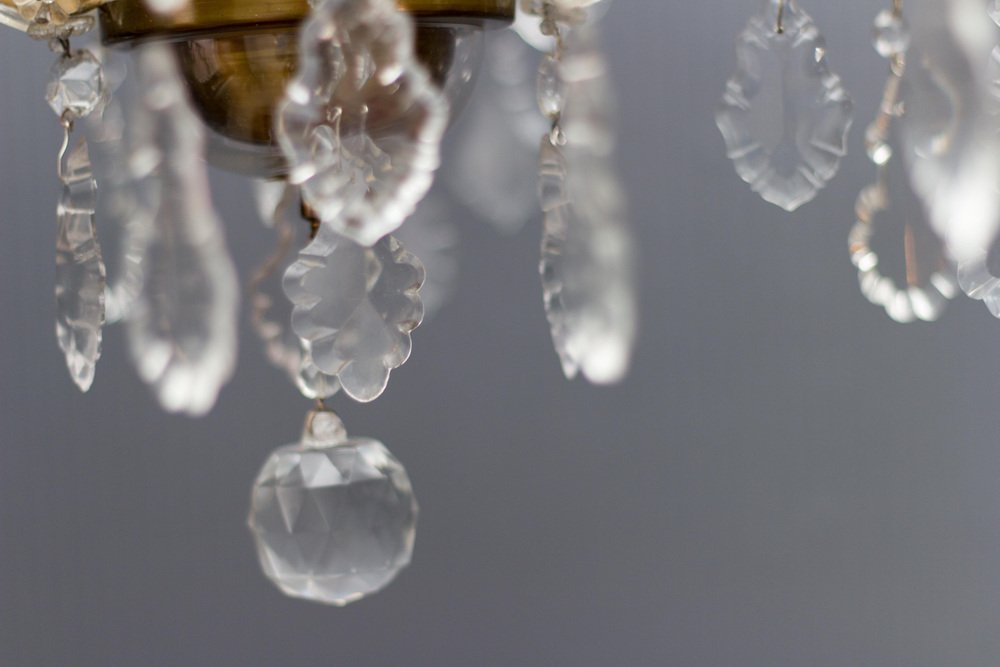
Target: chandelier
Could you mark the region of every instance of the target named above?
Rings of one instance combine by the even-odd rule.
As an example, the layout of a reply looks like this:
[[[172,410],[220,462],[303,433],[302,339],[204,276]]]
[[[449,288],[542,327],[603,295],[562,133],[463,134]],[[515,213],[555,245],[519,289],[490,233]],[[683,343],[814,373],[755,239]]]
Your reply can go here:
[[[0,21],[48,45],[55,55],[45,95],[64,138],[57,159],[56,334],[73,382],[85,392],[98,377],[104,327],[122,324],[134,368],[165,410],[195,416],[207,413],[234,372],[241,301],[266,356],[313,405],[298,441],[272,452],[253,486],[249,519],[263,571],[285,594],[339,606],[382,589],[410,562],[418,507],[402,463],[378,440],[351,436],[326,401],[339,394],[363,403],[376,400],[411,353],[413,331],[445,301],[454,275],[452,234],[438,212],[441,197],[455,197],[504,231],[541,218],[541,298],[562,372],[600,384],[615,384],[627,374],[637,329],[634,242],[629,228],[625,190],[616,171],[615,94],[599,36],[607,0],[208,0],[0,0]],[[1000,138],[1000,52],[992,28],[1000,15],[975,0],[892,0],[875,19],[874,46],[887,63],[887,83],[863,137],[874,180],[858,195],[847,246],[863,295],[898,322],[934,321],[963,290],[1000,317]],[[763,0],[736,43],[736,72],[726,84],[714,118],[738,176],[764,200],[790,213],[806,205],[837,175],[856,108],[842,80],[832,71],[820,30],[796,0]],[[238,277],[209,188],[206,163],[252,179],[260,220],[275,233],[273,251],[250,276]],[[105,265],[104,238],[113,239],[117,251]],[[451,133],[455,151],[442,151],[442,140]]]

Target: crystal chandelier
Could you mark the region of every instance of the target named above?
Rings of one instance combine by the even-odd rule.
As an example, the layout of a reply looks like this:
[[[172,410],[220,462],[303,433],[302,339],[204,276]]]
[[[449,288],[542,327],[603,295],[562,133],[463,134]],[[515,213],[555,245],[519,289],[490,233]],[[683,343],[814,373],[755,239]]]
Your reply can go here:
[[[56,207],[56,332],[71,378],[85,392],[96,378],[104,326],[124,325],[133,366],[166,410],[196,416],[209,412],[234,369],[241,298],[265,355],[313,405],[298,441],[273,452],[253,486],[249,521],[264,573],[288,595],[340,606],[381,589],[410,561],[418,507],[405,469],[378,440],[352,437],[325,402],[338,393],[364,403],[378,398],[411,353],[413,331],[445,301],[454,272],[451,230],[438,212],[442,197],[455,197],[503,230],[515,229],[534,216],[541,218],[541,300],[564,375],[613,384],[627,373],[637,328],[633,246],[623,185],[616,172],[615,95],[599,38],[607,0],[455,0],[105,0],[0,0],[0,21],[48,44],[56,55],[45,96],[63,132],[56,174],[63,188]],[[863,296],[899,322],[934,321],[962,290],[1000,316],[1000,141],[997,130],[1000,55],[993,29],[1000,10],[985,12],[979,0],[890,0],[874,23],[874,48],[887,62],[887,81],[863,140],[875,175],[858,196],[847,246]],[[763,0],[736,43],[736,67],[714,116],[737,175],[765,201],[791,213],[806,205],[838,174],[856,109],[842,78],[833,73],[819,28],[796,0]],[[241,285],[208,184],[206,162],[252,179],[261,221],[275,233],[274,250]],[[117,253],[106,269],[101,241],[114,238]],[[466,105],[467,123],[448,132]],[[455,139],[450,155],[441,148],[448,133]]]

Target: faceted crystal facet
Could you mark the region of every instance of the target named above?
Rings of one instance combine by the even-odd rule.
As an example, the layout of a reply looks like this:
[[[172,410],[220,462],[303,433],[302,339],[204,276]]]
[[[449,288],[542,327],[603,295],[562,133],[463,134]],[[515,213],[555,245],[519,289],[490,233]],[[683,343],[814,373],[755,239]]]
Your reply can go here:
[[[274,253],[267,259],[251,281],[251,324],[264,345],[268,360],[276,367],[284,371],[304,396],[311,399],[327,399],[341,389],[338,379],[319,370],[313,363],[309,344],[295,333],[291,326],[292,305],[281,288],[282,272],[296,238],[295,227],[305,228],[303,221],[294,215],[300,204],[299,188],[281,183],[277,193],[269,182],[259,182],[255,188],[264,224],[277,231],[278,241]]]
[[[378,397],[386,387],[391,370],[405,363],[411,351],[411,333],[423,319],[423,306],[418,292],[426,276],[422,264],[393,237],[385,237],[369,249],[336,234],[327,225],[322,225],[315,240],[303,250],[284,276],[285,293],[294,305],[292,323],[295,333],[307,341],[315,364],[322,372],[337,376],[345,392],[357,401],[371,401]]]
[[[613,167],[613,102],[603,58],[591,32],[576,30],[567,45],[561,69],[567,92],[559,133],[566,141],[562,149],[552,144],[552,135],[545,135],[541,148],[539,189],[544,217],[541,270],[545,306],[555,346],[567,378],[582,372],[592,383],[616,383],[627,373],[635,337],[637,313],[633,271],[634,246],[626,220],[624,194]]]
[[[290,84],[278,114],[277,136],[290,166],[289,181],[302,187],[304,198],[322,220],[339,233],[368,246],[397,228],[428,190],[439,161],[440,144],[448,116],[447,103],[415,56],[412,18],[398,11],[391,0],[322,0],[314,8],[301,33],[299,72]]]
[[[405,469],[380,442],[369,439],[347,439],[337,419],[323,420],[324,412],[310,415],[311,429],[298,444],[275,450],[261,471],[254,486],[248,523],[254,536],[263,572],[286,594],[339,607],[382,589],[411,561],[418,509]]]
[[[220,389],[232,374],[236,360],[239,293],[235,270],[225,245],[221,224],[212,205],[203,158],[203,130],[189,103],[170,47],[157,43],[140,47],[137,77],[142,86],[140,106],[133,120],[134,128],[129,163],[140,203],[125,244],[138,252],[143,272],[143,289],[128,320],[130,350],[141,379],[154,387],[163,409],[201,416],[213,406]]]
[[[81,118],[87,116],[95,110],[102,101],[104,91],[102,67],[96,58],[87,50],[77,50],[55,62],[50,73],[50,78],[46,92],[46,98],[50,106],[57,115],[61,117],[66,114],[72,118]]]
[[[42,25],[62,26],[70,20],[70,15],[81,8],[81,0],[14,0],[14,4],[21,16],[30,21]]]
[[[715,117],[738,175],[767,201],[791,212],[811,199],[833,178],[846,151],[846,140],[852,117],[853,105],[840,80],[827,66],[824,40],[807,14],[798,8],[793,0],[765,0],[764,12],[753,17],[737,42],[738,70],[729,83]]]
[[[94,215],[96,203],[96,182],[93,176],[86,143],[82,141],[66,156],[62,168],[63,191],[58,208],[58,227],[56,247],[56,330],[58,343],[64,354],[72,379],[82,391],[87,391],[93,382],[95,367],[101,353],[102,329],[105,318],[106,272],[94,225]]]

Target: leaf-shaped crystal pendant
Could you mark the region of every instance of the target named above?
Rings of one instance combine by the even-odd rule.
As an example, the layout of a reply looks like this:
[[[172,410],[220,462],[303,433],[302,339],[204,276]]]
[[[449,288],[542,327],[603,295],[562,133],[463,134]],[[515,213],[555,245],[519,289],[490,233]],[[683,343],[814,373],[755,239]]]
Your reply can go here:
[[[201,416],[213,407],[220,388],[232,374],[236,358],[237,340],[238,290],[235,269],[224,242],[221,224],[212,205],[203,158],[203,128],[190,107],[172,52],[162,44],[143,45],[138,55],[136,80],[141,84],[139,108],[133,119],[134,132],[129,159],[134,185],[141,198],[125,244],[140,255],[144,284],[127,322],[131,355],[142,380],[153,386],[164,410]]]
[[[57,309],[56,330],[58,343],[65,356],[72,379],[82,391],[87,391],[93,382],[95,367],[101,353],[102,328],[105,318],[106,272],[94,225],[97,186],[93,174],[86,142],[82,140],[63,159],[60,168],[63,190],[57,210],[58,227],[56,246],[56,301]]]
[[[328,226],[362,245],[371,245],[400,226],[429,188],[439,161],[440,144],[448,115],[446,100],[415,57],[412,18],[397,10],[393,0],[323,0],[315,5],[300,34],[298,74],[289,85],[278,111],[276,134],[290,166],[289,181],[301,186],[305,200]]]
[[[557,130],[542,139],[539,190],[544,215],[541,270],[545,306],[555,346],[568,379],[581,372],[592,382],[604,384],[621,381],[629,366],[636,330],[637,311],[633,271],[634,247],[626,219],[624,194],[613,166],[614,133],[612,125],[613,101],[603,56],[588,30],[574,31],[567,44],[560,70],[565,84],[565,107]],[[565,146],[561,148],[552,143],[554,138],[565,139]]]
[[[338,377],[345,392],[357,401],[371,401],[378,397],[386,387],[391,370],[400,366],[408,359],[411,349],[411,332],[422,322],[423,306],[418,292],[424,280],[424,268],[418,259],[407,251],[391,236],[382,239],[369,249],[335,233],[324,224],[315,239],[299,255],[284,276],[284,292],[294,304],[292,323],[295,332],[309,343],[315,365],[322,371]]]
[[[406,471],[380,441],[364,438],[349,438],[335,413],[322,409],[308,413],[301,442],[277,449],[266,462],[254,484],[248,523],[253,534],[263,572],[287,595],[333,605],[342,606],[383,589],[410,562],[414,543],[418,508]]]
[[[275,250],[258,270],[251,281],[251,324],[264,345],[268,360],[276,367],[284,371],[304,396],[313,399],[327,399],[341,388],[338,379],[319,370],[313,362],[309,344],[295,333],[291,328],[292,305],[283,292],[281,285],[284,264],[296,239],[295,223],[304,228],[304,221],[294,219],[293,211],[300,208],[300,195],[297,187],[282,183],[277,190],[271,182],[259,182],[255,187],[261,214],[265,224],[276,231],[278,238]]]
[[[810,17],[796,6],[795,0],[764,0],[763,11],[751,19],[736,43],[738,70],[729,81],[716,115],[716,120],[738,175],[768,202],[791,212],[809,201],[833,178],[846,151],[847,134],[852,120],[853,105],[838,76],[830,72],[827,64],[824,41]]]

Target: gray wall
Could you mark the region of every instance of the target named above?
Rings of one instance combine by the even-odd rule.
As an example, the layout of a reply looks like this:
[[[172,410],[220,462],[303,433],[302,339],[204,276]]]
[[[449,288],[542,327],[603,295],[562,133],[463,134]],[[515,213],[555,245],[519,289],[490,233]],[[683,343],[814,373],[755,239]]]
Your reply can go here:
[[[861,298],[845,249],[855,195],[873,174],[860,149],[862,129],[875,110],[885,67],[869,45],[869,22],[884,2],[803,2],[828,36],[830,59],[858,102],[850,153],[836,182],[794,216],[763,203],[732,173],[710,113],[734,64],[731,43],[758,2],[618,0],[606,18],[607,42],[623,102],[622,165],[641,242],[643,327],[633,374],[620,388],[600,389],[563,380],[547,338],[536,269],[538,226],[505,238],[463,213],[463,281],[454,303],[415,335],[414,355],[376,404],[334,403],[352,432],[381,438],[406,463],[422,507],[414,564],[384,593],[340,611],[285,599],[261,576],[244,522],[250,483],[269,450],[296,437],[306,404],[266,362],[247,329],[237,374],[210,417],[196,421],[164,415],[130,371],[120,330],[110,330],[93,391],[82,397],[68,381],[53,337],[51,289],[56,122],[41,100],[50,53],[9,31],[0,38],[0,483],[0,665],[27,665],[477,665],[811,665],[987,666],[1000,661],[1000,449],[996,440],[1000,421],[1000,326],[978,302],[956,302],[939,324],[899,326]],[[268,245],[237,179],[220,175],[216,182],[232,248],[246,273]]]

